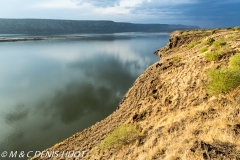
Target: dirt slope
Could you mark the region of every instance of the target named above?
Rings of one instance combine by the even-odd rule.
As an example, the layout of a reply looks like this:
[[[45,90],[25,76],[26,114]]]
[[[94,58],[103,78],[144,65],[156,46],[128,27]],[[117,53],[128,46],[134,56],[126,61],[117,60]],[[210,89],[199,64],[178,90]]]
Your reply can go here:
[[[228,66],[229,58],[240,51],[240,31],[232,29],[220,29],[214,30],[175,31],[167,46],[155,52],[162,59],[148,68],[135,82],[126,94],[117,110],[108,117],[87,129],[74,135],[62,142],[45,151],[59,151],[86,150],[86,155],[80,159],[133,160],[140,160],[163,159],[169,160],[192,159],[240,159],[240,93],[239,88],[233,89],[228,93],[215,96],[210,96],[206,91],[206,86],[208,79],[205,73],[208,69],[224,67]],[[101,151],[100,147],[105,137],[117,127],[125,124],[135,124],[140,130],[138,138],[118,148],[113,147],[103,151]],[[209,51],[217,49],[207,45],[207,51],[200,54],[200,50],[206,46],[206,41],[210,38],[214,38],[215,41],[222,40],[226,43],[224,47],[218,46],[222,50],[220,56],[214,61],[207,60],[204,55]],[[43,158],[35,157],[34,160],[43,159],[60,159],[58,158]],[[194,46],[189,45],[194,44]]]

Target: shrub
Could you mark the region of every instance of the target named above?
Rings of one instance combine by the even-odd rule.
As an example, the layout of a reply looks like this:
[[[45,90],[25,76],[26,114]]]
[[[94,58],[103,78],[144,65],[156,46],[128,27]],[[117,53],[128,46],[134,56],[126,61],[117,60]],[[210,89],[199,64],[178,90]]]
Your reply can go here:
[[[122,146],[128,144],[133,141],[137,139],[139,135],[140,131],[139,130],[136,126],[132,125],[124,125],[117,128],[112,132],[108,134],[104,140],[102,142],[100,148],[101,151],[104,151],[105,149],[114,148],[118,148],[118,149]]]
[[[239,73],[240,71],[240,53],[236,53],[235,55],[230,58],[229,64],[230,68],[234,69],[235,68],[239,69]]]
[[[207,51],[209,49],[206,47],[202,48],[198,51],[201,53],[203,53]]]
[[[215,40],[212,38],[208,38],[205,43],[207,45],[211,46],[212,44]]]
[[[215,47],[220,47],[226,45],[226,42],[224,41],[214,41],[213,44]]]
[[[230,69],[214,69],[216,70],[211,70],[207,72],[207,76],[209,79],[209,81],[207,85],[207,92],[211,95],[217,95],[222,93],[226,93],[230,91],[232,89],[237,88],[240,84],[240,76],[239,71]]]
[[[206,53],[204,57],[208,60],[213,61],[217,59],[219,55],[219,53],[217,52],[209,52],[207,53]]]
[[[238,53],[236,54],[230,58],[229,64],[229,68],[211,70],[207,72],[207,77],[209,78],[209,82],[207,85],[207,92],[212,95],[217,95],[222,93],[226,93],[235,88],[239,87],[240,85],[240,53]]]

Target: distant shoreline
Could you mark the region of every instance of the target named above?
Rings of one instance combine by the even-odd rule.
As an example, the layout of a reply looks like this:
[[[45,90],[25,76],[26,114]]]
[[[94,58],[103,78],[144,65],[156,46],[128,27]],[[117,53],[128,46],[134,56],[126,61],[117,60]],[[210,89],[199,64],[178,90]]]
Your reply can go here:
[[[111,39],[116,39],[117,36],[117,39],[122,38],[133,38],[137,36],[133,35],[132,37],[130,33],[155,33],[170,34],[167,32],[126,32],[124,33],[129,33],[127,34],[119,35],[119,36],[112,34],[105,34],[97,33],[99,34],[93,33],[91,34],[93,35],[24,35],[24,34],[19,36],[17,35],[5,36],[0,34],[0,43],[3,42],[11,42],[28,41],[32,41],[49,40],[71,40],[93,39],[100,39],[104,38]]]
[[[83,37],[81,36],[54,36],[52,37],[3,37],[5,38],[1,37],[0,38],[0,42],[10,42],[25,41],[32,41],[47,40],[56,40],[71,39],[79,39]]]

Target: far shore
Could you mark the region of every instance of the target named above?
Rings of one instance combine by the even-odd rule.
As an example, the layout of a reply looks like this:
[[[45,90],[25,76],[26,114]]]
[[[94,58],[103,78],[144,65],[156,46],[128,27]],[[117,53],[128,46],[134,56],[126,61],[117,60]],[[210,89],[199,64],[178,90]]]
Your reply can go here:
[[[69,39],[75,39],[82,38],[82,36],[54,36],[48,37],[50,36],[44,37],[40,36],[42,37],[0,37],[0,42],[9,42],[24,41],[30,41],[45,40],[54,40]]]

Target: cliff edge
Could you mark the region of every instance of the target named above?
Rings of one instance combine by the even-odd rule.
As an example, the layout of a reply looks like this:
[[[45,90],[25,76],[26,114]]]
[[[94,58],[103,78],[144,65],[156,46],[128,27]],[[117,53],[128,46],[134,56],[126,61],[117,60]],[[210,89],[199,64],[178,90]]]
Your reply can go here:
[[[176,31],[171,34],[171,38],[166,46],[154,53],[160,57],[160,61],[152,65],[143,73],[138,77],[133,85],[126,94],[123,99],[117,110],[105,119],[59,143],[45,151],[86,151],[85,155],[80,159],[123,160],[151,160],[164,159],[168,160],[193,159],[240,159],[240,73],[240,33],[239,28],[230,28],[228,29]],[[231,72],[230,76],[228,76],[225,85],[233,75],[235,84],[228,89],[216,92],[212,86],[215,77],[221,76],[212,74],[216,72],[227,74]],[[33,157],[32,160],[47,159],[55,159],[44,157]]]

